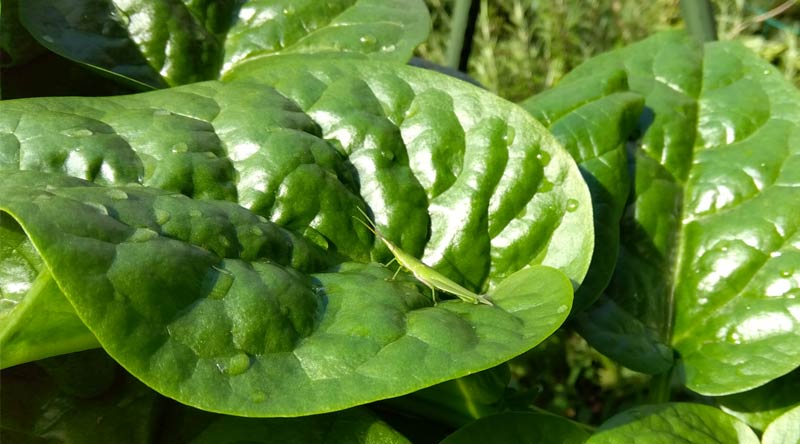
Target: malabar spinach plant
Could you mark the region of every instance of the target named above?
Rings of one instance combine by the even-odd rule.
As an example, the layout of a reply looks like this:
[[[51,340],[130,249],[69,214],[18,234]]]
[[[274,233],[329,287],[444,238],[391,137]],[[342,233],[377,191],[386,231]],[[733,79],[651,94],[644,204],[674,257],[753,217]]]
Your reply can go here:
[[[734,43],[698,43],[676,30],[592,59],[555,87],[516,105],[460,80],[405,65],[414,47],[426,39],[429,21],[424,4],[414,1],[220,1],[3,0],[0,4],[3,97],[0,106],[0,437],[10,442],[307,442],[311,443],[492,442],[610,443],[668,441],[777,444],[797,441],[800,301],[800,94],[772,68]],[[628,368],[651,374],[648,402],[614,413],[598,428],[536,409],[506,363],[550,337],[565,321],[603,353]],[[431,299],[429,276],[440,276],[472,295],[490,294],[491,305],[466,303],[436,284],[438,304]],[[385,267],[398,251],[408,255],[412,274]],[[376,231],[357,220],[368,213]]]

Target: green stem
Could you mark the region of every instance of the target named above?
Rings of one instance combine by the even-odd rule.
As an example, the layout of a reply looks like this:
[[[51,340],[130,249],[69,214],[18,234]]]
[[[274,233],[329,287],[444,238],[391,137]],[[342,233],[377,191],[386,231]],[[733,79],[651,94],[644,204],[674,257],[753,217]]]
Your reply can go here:
[[[472,44],[475,22],[480,5],[479,0],[455,0],[455,4],[450,23],[450,31],[447,48],[446,59],[447,66],[457,70],[465,71],[467,62]]]
[[[690,34],[695,37],[698,41],[705,42],[717,40],[717,35],[716,24],[710,0],[681,0],[680,5],[682,17]]]
[[[652,391],[649,394],[649,404],[659,404],[669,402],[671,397],[671,383],[673,367],[668,370],[660,374],[654,375],[651,381],[650,386]]]

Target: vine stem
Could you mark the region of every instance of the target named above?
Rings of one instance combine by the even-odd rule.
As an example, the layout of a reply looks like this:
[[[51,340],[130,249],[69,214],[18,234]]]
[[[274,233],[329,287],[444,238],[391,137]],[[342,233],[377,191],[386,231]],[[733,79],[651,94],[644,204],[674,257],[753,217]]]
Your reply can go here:
[[[699,42],[707,42],[717,40],[717,34],[716,23],[713,12],[713,8],[709,0],[680,0],[681,15],[690,34],[696,38]]]
[[[450,32],[448,40],[446,55],[446,62],[448,67],[464,72],[467,70],[467,64],[471,50],[475,25],[480,7],[480,0],[456,0],[450,22]]]

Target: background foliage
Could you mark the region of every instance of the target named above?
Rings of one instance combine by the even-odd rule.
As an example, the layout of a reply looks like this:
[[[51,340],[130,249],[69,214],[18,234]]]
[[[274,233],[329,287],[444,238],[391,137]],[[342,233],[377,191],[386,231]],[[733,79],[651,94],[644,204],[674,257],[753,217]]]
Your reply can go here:
[[[512,101],[517,101],[553,86],[569,71],[594,55],[630,44],[662,30],[681,25],[679,0],[658,0],[647,2],[632,0],[480,0],[481,7],[469,62],[469,73],[487,88]],[[740,0],[714,0],[719,37],[723,40],[738,40],[774,64],[796,84],[800,86],[800,8],[796,1]],[[444,63],[453,0],[426,0],[430,10],[434,28],[427,42],[417,49],[417,55],[438,63]]]

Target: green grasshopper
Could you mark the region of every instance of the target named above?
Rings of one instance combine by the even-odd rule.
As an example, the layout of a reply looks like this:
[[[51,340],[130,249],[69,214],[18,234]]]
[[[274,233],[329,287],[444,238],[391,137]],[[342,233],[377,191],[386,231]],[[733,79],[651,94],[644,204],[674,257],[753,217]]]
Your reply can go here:
[[[467,289],[438,272],[415,257],[407,253],[385,237],[379,232],[367,214],[361,208],[357,208],[365,220],[356,217],[356,219],[385,244],[394,257],[387,265],[387,266],[396,261],[399,266],[392,278],[393,280],[401,269],[405,268],[413,274],[415,278],[431,289],[434,303],[436,302],[436,289],[455,295],[464,301],[475,304],[481,303],[492,306],[492,302],[488,300],[486,296],[477,294]]]

